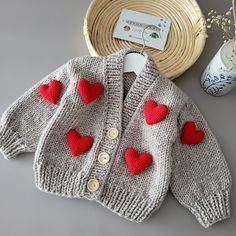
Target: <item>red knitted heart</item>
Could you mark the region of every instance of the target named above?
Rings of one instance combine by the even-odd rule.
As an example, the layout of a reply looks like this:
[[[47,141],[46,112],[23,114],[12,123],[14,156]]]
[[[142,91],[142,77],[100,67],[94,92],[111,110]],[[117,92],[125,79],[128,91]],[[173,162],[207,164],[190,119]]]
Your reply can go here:
[[[78,89],[81,97],[85,104],[88,104],[92,102],[102,95],[103,89],[103,85],[100,83],[89,83],[91,82],[86,79],[82,78],[79,81],[78,85]]]
[[[197,144],[203,141],[205,135],[204,131],[196,129],[196,125],[194,121],[187,121],[184,125],[183,129],[182,130],[181,139],[181,143],[184,144]]]
[[[139,155],[137,151],[133,148],[129,148],[125,151],[124,155],[127,165],[132,175],[136,175],[140,173],[145,169],[151,165],[152,163],[152,155],[148,153],[143,153]]]
[[[60,81],[56,80],[52,80],[49,84],[44,84],[39,87],[39,92],[42,97],[53,104],[56,104],[60,98],[61,93],[62,89],[62,83]]]
[[[144,114],[146,121],[146,122],[148,125],[152,125],[157,123],[160,122],[165,119],[168,114],[169,110],[167,106],[164,104],[158,104],[158,106],[154,100],[149,100],[145,103],[144,110]]]
[[[67,133],[66,137],[68,145],[72,153],[75,157],[81,154],[86,152],[87,151],[92,147],[93,141],[93,137],[89,136],[80,136],[80,135],[76,130],[72,129]]]

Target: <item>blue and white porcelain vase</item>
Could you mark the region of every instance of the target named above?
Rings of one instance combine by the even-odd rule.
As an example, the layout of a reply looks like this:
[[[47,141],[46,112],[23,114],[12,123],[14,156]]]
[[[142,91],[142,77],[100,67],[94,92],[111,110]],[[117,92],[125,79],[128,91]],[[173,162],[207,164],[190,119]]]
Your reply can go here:
[[[235,41],[231,40],[223,44],[223,45],[219,50],[215,56],[206,68],[201,77],[201,85],[205,92],[206,92],[211,95],[216,96],[222,96],[226,94],[234,88],[236,87],[236,55],[234,51],[234,42]]]

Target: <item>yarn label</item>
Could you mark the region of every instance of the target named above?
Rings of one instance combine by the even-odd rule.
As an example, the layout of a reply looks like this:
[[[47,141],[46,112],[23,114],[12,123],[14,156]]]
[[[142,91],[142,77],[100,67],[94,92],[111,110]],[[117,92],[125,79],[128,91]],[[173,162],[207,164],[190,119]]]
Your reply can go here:
[[[120,16],[113,33],[113,37],[116,38],[125,40],[137,43],[161,50],[164,50],[168,36],[171,24],[171,20],[156,16],[147,14],[126,9],[123,9]]]

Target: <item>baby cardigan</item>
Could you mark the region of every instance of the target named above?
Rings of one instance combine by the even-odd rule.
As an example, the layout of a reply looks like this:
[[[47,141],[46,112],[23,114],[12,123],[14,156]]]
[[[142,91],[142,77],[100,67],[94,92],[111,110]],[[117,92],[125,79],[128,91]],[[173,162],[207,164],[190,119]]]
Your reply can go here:
[[[172,82],[161,75],[153,59],[145,52],[146,64],[138,76],[133,73],[123,73],[124,55],[137,50],[133,49],[124,49],[110,55],[102,57],[94,57],[86,56],[73,59],[50,74],[23,95],[6,110],[2,116],[0,130],[0,150],[7,159],[15,157],[22,152],[35,152],[34,167],[36,185],[40,190],[66,197],[83,198],[97,201],[117,214],[135,222],[141,222],[159,208],[169,188],[180,203],[192,212],[204,227],[208,227],[216,222],[229,217],[230,213],[229,202],[231,179],[227,165],[219,145],[207,123],[191,99]]]

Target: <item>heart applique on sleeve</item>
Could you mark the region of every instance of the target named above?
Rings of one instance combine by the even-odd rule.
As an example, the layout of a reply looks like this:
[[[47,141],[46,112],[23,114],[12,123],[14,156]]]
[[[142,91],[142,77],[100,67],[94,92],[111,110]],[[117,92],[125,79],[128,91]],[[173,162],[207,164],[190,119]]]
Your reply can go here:
[[[62,83],[60,81],[56,80],[52,80],[49,84],[42,84],[39,88],[39,92],[42,97],[46,100],[55,105],[58,101],[60,99],[62,88]]]
[[[160,122],[166,118],[169,112],[168,106],[167,106],[164,104],[158,104],[153,100],[149,100],[145,103],[144,110],[144,114],[146,121],[147,124],[149,125],[153,125],[159,122]]]
[[[89,104],[101,96],[103,92],[103,87],[102,83],[98,82],[99,83],[92,83],[88,80],[84,78],[81,78],[78,83],[78,90],[82,100],[83,100],[85,104]]]
[[[148,153],[137,154],[139,153],[133,148],[127,148],[124,154],[125,159],[129,170],[132,175],[136,175],[140,173],[150,166],[152,163],[152,155]]]
[[[204,131],[200,130],[197,130],[196,125],[194,121],[187,121],[184,125],[182,130],[181,139],[181,143],[184,144],[197,144],[203,141],[205,137],[205,135]]]
[[[92,147],[93,143],[93,137],[89,136],[82,136],[75,130],[73,129],[69,131],[66,136],[67,143],[73,155],[73,156],[77,157],[77,156],[86,152]]]

